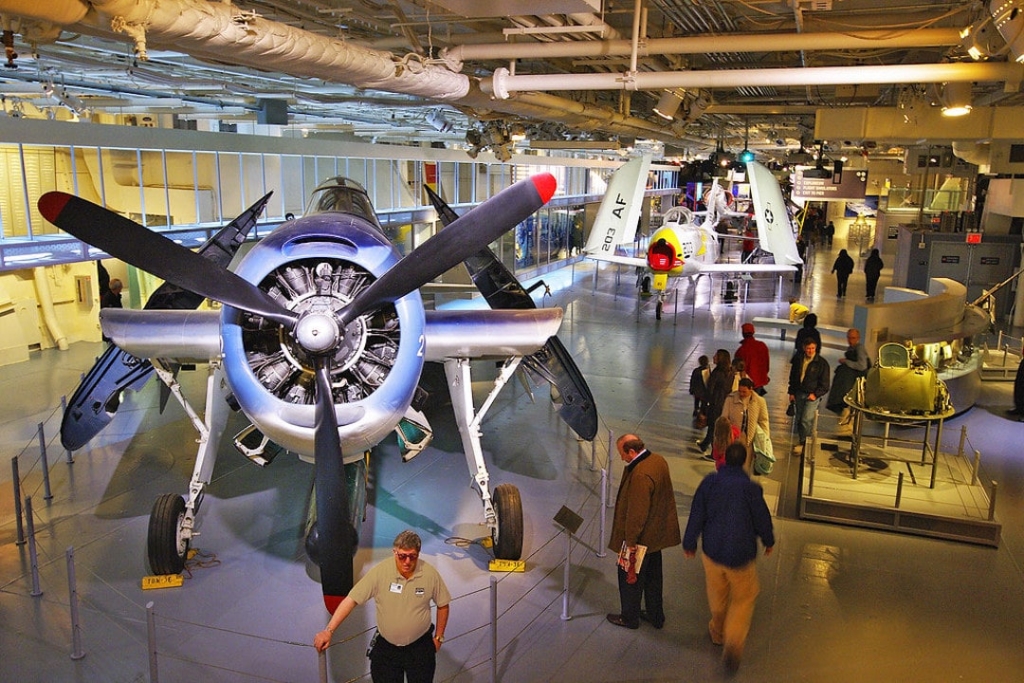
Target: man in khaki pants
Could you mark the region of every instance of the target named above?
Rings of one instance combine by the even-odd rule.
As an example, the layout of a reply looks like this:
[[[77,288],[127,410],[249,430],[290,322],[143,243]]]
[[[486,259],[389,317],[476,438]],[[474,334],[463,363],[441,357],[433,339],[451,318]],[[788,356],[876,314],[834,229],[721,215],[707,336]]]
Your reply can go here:
[[[758,537],[764,543],[766,556],[771,554],[774,544],[773,526],[770,513],[764,500],[762,487],[751,480],[743,468],[747,455],[745,445],[736,441],[726,448],[725,467],[705,477],[696,490],[683,540],[684,555],[695,557],[698,537],[702,537],[702,546],[707,595],[711,612],[709,631],[712,641],[717,645],[724,645],[723,660],[729,672],[738,669],[759,589],[756,562]]]

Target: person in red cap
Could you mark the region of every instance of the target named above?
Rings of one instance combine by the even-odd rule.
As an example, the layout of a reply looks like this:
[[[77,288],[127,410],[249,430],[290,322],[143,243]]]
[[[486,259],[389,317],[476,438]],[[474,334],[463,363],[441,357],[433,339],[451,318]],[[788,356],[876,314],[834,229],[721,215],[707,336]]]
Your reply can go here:
[[[746,374],[753,381],[755,393],[763,397],[766,393],[765,387],[770,381],[769,372],[770,366],[769,349],[765,343],[755,338],[755,329],[752,323],[744,323],[741,328],[743,339],[734,357],[744,361]]]

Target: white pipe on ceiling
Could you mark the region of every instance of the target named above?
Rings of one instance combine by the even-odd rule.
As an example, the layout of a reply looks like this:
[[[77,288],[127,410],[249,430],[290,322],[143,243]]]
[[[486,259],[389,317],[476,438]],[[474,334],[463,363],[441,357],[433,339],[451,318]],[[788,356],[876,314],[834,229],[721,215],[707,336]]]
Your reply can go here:
[[[936,47],[958,45],[961,41],[957,28],[936,28],[910,31],[895,36],[890,29],[860,31],[855,33],[743,34],[645,39],[639,46],[639,56],[683,54],[778,52],[825,50],[883,49]],[[442,58],[460,67],[464,61],[585,57],[626,56],[632,52],[631,40],[607,40],[603,41],[585,41],[533,42],[461,45],[442,50]]]
[[[679,88],[729,88],[755,86],[798,86],[832,84],[893,84],[980,81],[996,81],[1018,83],[1024,78],[1024,65],[1018,63],[962,62],[957,63],[796,68],[782,68],[669,72],[641,72],[633,74],[605,73],[535,75],[511,75],[505,68],[498,69],[490,80],[481,81],[481,89],[500,99],[507,99],[512,92],[574,90],[655,90]]]

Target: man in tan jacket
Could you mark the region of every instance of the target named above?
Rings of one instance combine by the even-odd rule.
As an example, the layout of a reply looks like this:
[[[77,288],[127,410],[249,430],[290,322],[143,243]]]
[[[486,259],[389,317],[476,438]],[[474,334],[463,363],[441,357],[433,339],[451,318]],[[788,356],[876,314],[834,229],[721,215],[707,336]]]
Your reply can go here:
[[[664,624],[662,562],[662,549],[682,544],[673,488],[667,463],[663,457],[649,451],[637,434],[625,434],[618,439],[616,445],[619,455],[626,464],[616,499],[609,548],[620,556],[618,579],[621,613],[607,615],[608,621],[618,626],[636,630],[642,618],[659,630]],[[640,568],[637,572],[628,558],[635,557],[638,545],[647,547]],[[647,611],[640,610],[643,601]]]

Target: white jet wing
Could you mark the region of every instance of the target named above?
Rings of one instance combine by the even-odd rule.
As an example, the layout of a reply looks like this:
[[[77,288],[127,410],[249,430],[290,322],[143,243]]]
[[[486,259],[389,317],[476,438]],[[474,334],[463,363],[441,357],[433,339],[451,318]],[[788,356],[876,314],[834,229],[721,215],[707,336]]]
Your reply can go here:
[[[761,248],[766,251],[773,254],[776,264],[796,266],[803,263],[798,252],[786,205],[778,182],[768,169],[755,161],[747,162],[747,168]]]

